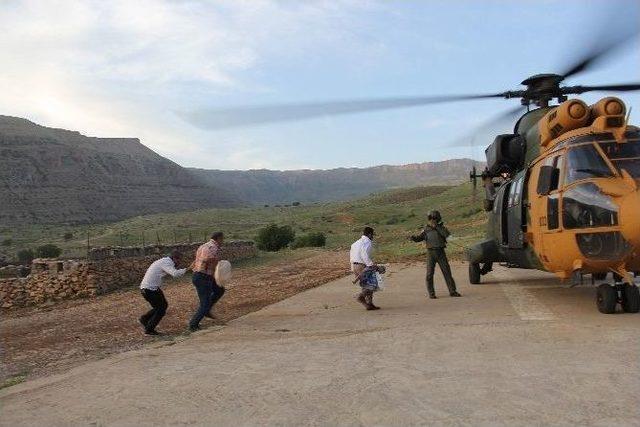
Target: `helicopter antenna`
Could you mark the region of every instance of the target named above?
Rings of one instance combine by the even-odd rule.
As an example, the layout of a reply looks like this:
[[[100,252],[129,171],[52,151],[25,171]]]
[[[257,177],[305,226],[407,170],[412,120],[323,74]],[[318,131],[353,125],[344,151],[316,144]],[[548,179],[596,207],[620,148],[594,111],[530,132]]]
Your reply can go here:
[[[625,121],[625,129],[628,125],[631,113],[633,107],[631,106],[630,105]]]

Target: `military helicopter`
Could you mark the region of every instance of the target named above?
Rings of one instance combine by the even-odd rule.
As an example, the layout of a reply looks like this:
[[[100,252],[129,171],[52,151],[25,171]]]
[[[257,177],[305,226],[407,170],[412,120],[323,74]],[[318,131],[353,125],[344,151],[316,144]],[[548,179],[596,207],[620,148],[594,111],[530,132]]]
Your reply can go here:
[[[639,34],[635,23],[632,27],[614,32],[605,24],[605,37],[598,38],[587,51],[560,74],[537,74],[522,81],[523,89],[489,94],[394,98],[246,107],[196,111],[185,118],[200,128],[215,129],[326,116],[450,102],[493,98],[520,99],[520,105],[497,116],[491,123],[518,116],[512,133],[498,135],[486,150],[486,167],[480,174],[474,169],[469,175],[475,187],[479,178],[485,190],[484,206],[488,213],[487,238],[467,249],[470,283],[479,285],[482,276],[490,272],[494,262],[511,267],[551,271],[562,279],[573,279],[577,284],[585,273],[601,282],[597,288],[596,301],[600,313],[614,313],[618,302],[625,312],[640,312],[640,292],[631,274],[640,270],[640,128],[629,124],[626,106],[622,100],[608,96],[592,105],[568,96],[594,91],[607,92],[640,91],[640,83],[587,86],[563,86],[565,80],[587,70],[620,45]],[[613,283],[605,281],[609,271],[615,276]]]

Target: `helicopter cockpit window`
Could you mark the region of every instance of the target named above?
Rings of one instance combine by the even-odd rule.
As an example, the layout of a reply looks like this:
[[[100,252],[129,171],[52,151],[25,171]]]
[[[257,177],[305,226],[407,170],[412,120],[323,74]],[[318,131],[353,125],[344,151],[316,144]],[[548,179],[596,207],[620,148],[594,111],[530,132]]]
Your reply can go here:
[[[567,229],[598,227],[617,225],[618,221],[618,208],[611,198],[601,192],[598,186],[590,182],[588,182],[569,189],[564,194],[562,200],[562,211],[563,225]]]
[[[586,144],[571,148],[567,153],[567,170],[566,185],[576,181],[584,179],[602,177],[611,177],[614,175],[594,145],[590,144]]]
[[[637,135],[633,137],[628,137],[627,142],[622,143],[618,143],[615,141],[606,141],[600,142],[600,147],[616,167],[620,170],[625,169],[633,178],[640,178],[640,136]]]
[[[553,177],[549,191],[554,191],[559,188],[560,178],[562,172],[563,162],[563,156],[559,155],[553,157],[549,157],[545,163],[545,164],[549,166],[553,166],[556,170]]]

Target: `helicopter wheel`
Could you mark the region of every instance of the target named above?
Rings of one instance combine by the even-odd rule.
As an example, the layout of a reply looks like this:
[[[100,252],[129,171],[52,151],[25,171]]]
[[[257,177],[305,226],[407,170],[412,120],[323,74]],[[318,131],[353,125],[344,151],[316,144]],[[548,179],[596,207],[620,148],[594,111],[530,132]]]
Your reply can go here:
[[[606,272],[602,272],[600,273],[594,273],[592,274],[594,279],[597,280],[605,280],[607,276],[608,273]]]
[[[469,266],[469,280],[471,284],[480,284],[481,282],[481,271],[479,263],[470,263]]]
[[[596,303],[599,311],[604,314],[610,314],[615,313],[616,306],[618,301],[618,293],[616,288],[608,284],[602,284],[597,287],[596,299]]]
[[[624,283],[621,294],[621,305],[624,312],[631,313],[638,313],[640,310],[640,292],[639,288],[635,285]]]

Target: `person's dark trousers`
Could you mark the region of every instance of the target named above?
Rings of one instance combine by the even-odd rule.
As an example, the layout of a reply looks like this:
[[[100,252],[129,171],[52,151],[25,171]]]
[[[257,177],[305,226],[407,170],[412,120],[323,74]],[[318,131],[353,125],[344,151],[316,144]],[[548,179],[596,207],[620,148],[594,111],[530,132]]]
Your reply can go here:
[[[196,271],[193,275],[191,281],[195,287],[198,294],[198,298],[200,301],[198,308],[189,322],[189,328],[194,329],[198,328],[202,319],[211,309],[211,302],[213,295],[213,285],[214,281],[212,276]]]
[[[153,308],[143,315],[140,320],[144,325],[146,331],[153,331],[167,312],[168,303],[161,289],[155,290],[145,289],[141,289],[141,294],[152,307]]]
[[[225,288],[221,286],[219,286],[215,280],[215,278],[212,278],[212,286],[211,301],[210,306],[208,312],[209,312],[216,303],[221,299],[225,292]]]
[[[431,296],[435,296],[434,283],[434,276],[436,263],[439,265],[444,277],[450,294],[456,293],[456,285],[452,275],[449,263],[444,248],[435,248],[433,249],[428,249],[427,254],[427,263],[426,282],[428,294]]]

